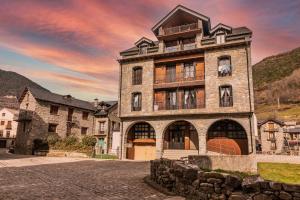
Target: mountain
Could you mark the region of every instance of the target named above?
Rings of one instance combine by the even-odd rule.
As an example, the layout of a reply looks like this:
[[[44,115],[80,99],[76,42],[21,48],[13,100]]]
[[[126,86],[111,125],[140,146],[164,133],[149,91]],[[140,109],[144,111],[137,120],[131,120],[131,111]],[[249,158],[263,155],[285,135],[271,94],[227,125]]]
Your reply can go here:
[[[26,86],[27,87],[35,88],[43,90],[48,91],[48,90],[27,78],[17,73],[9,71],[1,70],[0,68],[0,108],[3,107],[7,107],[14,108],[18,107],[17,103],[17,99]]]
[[[47,91],[49,91],[36,83],[25,77],[15,72],[8,71],[2,70],[0,68],[0,83],[1,87],[0,92],[0,96],[16,96],[18,97],[25,87],[29,87],[43,90]]]
[[[255,98],[256,112],[259,119],[263,119],[272,117],[278,118],[284,120],[300,120],[300,48],[296,48],[296,49],[280,54],[273,56],[268,57],[253,66],[253,77]]]

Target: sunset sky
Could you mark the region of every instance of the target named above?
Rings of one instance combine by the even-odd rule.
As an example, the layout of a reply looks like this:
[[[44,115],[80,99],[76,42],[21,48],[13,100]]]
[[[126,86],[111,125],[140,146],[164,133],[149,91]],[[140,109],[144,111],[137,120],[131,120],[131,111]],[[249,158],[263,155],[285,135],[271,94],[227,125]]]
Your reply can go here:
[[[175,6],[181,4],[211,18],[212,27],[220,22],[233,27],[246,26],[253,31],[252,60],[255,63],[268,56],[289,50],[300,46],[300,0],[294,0],[186,0],[182,1],[176,0],[100,0],[96,1],[90,0],[74,0],[24,1],[0,0],[0,69],[14,71],[27,77],[56,93],[67,94],[86,100],[92,100],[96,97],[102,100],[117,100],[118,78],[119,65],[116,60],[119,56],[119,52],[133,46],[135,42],[143,36],[156,40],[150,29]]]

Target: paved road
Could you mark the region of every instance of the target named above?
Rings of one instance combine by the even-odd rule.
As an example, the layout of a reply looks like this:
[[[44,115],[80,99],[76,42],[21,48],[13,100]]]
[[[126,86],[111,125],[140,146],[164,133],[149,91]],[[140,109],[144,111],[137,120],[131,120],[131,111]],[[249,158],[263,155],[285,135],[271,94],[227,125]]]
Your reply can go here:
[[[117,200],[121,199],[123,200],[127,199],[138,200],[147,199],[151,200],[168,199],[170,198],[158,192],[147,185],[142,180],[149,172],[149,162],[113,161],[99,161],[84,159],[56,158],[42,157],[29,157],[6,154],[0,151],[0,199],[22,199],[26,200],[45,199],[52,199],[50,200],[63,199],[104,200],[108,199]]]

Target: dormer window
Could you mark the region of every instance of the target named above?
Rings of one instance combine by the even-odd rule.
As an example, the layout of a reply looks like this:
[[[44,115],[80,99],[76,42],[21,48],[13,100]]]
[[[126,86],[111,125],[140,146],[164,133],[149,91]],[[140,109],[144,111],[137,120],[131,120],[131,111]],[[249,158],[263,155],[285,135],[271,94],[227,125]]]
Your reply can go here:
[[[148,46],[147,46],[143,45],[145,46],[140,46],[139,49],[139,54],[147,54],[147,50]]]
[[[225,34],[223,33],[219,34],[217,34],[216,37],[216,42],[217,44],[221,44],[225,43]]]
[[[231,58],[230,56],[222,56],[218,58],[218,75],[222,77],[225,76],[231,76],[232,73]]]

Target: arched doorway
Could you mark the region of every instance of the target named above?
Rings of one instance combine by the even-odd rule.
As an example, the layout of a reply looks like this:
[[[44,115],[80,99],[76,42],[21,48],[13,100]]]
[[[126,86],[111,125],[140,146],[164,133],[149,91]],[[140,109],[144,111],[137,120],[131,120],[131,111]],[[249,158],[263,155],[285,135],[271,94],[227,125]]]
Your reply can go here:
[[[163,148],[164,150],[168,149],[189,150],[198,150],[199,142],[198,138],[198,134],[194,126],[190,123],[186,121],[178,121],[174,122],[168,126],[164,133],[164,139]]]
[[[138,160],[151,160],[156,159],[156,136],[154,128],[148,123],[144,122],[140,122],[135,124],[129,129],[127,137],[127,148],[126,157],[127,159]]]
[[[233,155],[247,155],[248,153],[248,143],[246,131],[244,129],[240,124],[232,120],[226,120],[221,120],[216,122],[212,124],[208,130],[207,139],[207,150],[213,152],[224,154]]]

